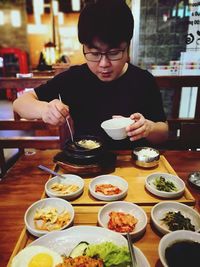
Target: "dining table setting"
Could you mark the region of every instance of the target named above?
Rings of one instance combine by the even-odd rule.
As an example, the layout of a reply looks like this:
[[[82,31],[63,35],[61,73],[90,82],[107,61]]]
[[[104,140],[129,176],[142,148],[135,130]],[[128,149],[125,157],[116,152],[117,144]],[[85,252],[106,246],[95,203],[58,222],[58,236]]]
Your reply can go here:
[[[62,151],[50,149],[48,150],[33,150],[25,152],[3,178],[0,183],[0,215],[1,221],[0,234],[1,238],[0,247],[0,258],[1,266],[26,266],[19,263],[22,258],[30,258],[33,248],[42,247],[56,259],[55,265],[60,263],[60,255],[79,255],[83,249],[88,253],[101,243],[105,246],[111,243],[121,248],[125,246],[130,253],[133,262],[123,266],[159,267],[168,266],[163,259],[163,247],[167,241],[161,243],[162,239],[170,234],[175,234],[176,230],[167,224],[168,215],[175,214],[188,216],[191,221],[190,228],[192,234],[197,235],[200,228],[200,192],[198,186],[191,183],[191,176],[200,172],[200,151],[193,151],[159,150],[153,165],[145,165],[140,162],[132,150],[124,150],[108,151],[108,157],[103,153],[104,163],[95,164],[87,162],[85,167],[71,163],[61,162]],[[57,211],[59,219],[54,226],[41,222],[42,212],[55,215]],[[128,223],[118,226],[116,220],[124,220]],[[164,184],[170,186],[169,190],[158,188]],[[128,246],[127,240],[131,241],[132,252]],[[69,153],[66,157],[69,161]]]

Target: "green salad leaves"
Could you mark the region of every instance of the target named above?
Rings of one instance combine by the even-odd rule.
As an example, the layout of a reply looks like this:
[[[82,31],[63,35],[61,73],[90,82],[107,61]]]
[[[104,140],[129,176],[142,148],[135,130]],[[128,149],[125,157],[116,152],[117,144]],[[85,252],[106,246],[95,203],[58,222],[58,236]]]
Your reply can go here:
[[[125,246],[118,246],[111,242],[102,242],[104,243],[96,244],[90,244],[87,249],[86,251],[86,255],[91,257],[100,258],[103,260],[105,267],[111,267],[109,266],[116,267],[125,267],[129,266],[131,261],[129,251],[127,247]]]

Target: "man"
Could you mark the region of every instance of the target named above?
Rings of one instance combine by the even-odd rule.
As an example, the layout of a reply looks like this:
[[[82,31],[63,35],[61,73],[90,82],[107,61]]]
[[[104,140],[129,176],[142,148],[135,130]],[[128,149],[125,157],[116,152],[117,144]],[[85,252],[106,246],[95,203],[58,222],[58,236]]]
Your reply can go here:
[[[62,73],[56,76],[45,84],[35,88],[34,92],[30,92],[23,95],[14,102],[14,110],[21,116],[27,119],[42,119],[44,122],[56,125],[64,124],[66,120],[70,115],[74,123],[74,130],[76,135],[90,134],[101,136],[107,143],[110,148],[115,149],[123,149],[130,148],[141,145],[146,145],[161,142],[166,139],[168,131],[168,127],[163,109],[159,90],[152,75],[148,72],[130,64],[128,51],[133,32],[133,17],[130,9],[123,0],[100,0],[86,6],[80,14],[78,25],[78,34],[79,40],[83,45],[83,52],[86,60],[86,64],[71,67],[68,71]],[[105,120],[112,118],[114,116],[122,116],[129,117],[136,122],[127,128],[128,139],[120,141],[114,141],[105,134],[100,125]]]

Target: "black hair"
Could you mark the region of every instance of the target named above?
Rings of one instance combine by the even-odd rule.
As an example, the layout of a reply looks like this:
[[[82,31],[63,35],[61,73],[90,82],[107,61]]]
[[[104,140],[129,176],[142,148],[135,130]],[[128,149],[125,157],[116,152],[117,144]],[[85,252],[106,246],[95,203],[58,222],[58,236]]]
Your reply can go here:
[[[92,45],[95,37],[100,39],[103,42],[111,46],[119,45],[123,40],[129,44],[131,39],[133,35],[133,31],[134,23],[133,16],[131,11],[124,0],[98,0],[93,3],[88,3],[81,12],[79,17],[78,28],[78,36],[80,43],[90,45]]]

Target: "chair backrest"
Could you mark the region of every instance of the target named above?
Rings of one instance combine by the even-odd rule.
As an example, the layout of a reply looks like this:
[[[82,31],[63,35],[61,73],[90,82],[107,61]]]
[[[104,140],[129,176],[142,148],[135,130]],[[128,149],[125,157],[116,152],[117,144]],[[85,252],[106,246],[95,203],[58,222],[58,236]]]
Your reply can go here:
[[[68,133],[67,129],[65,125],[59,127],[53,126],[46,124],[42,121],[36,120],[32,121],[22,120],[5,120],[0,122],[0,131],[4,132],[0,137],[0,163],[1,173],[5,173],[7,168],[6,167],[6,162],[4,154],[4,149],[9,148],[17,148],[20,150],[21,154],[25,148],[46,149],[63,149]],[[23,135],[15,134],[16,130],[21,131]],[[29,134],[31,129],[32,135]]]
[[[170,119],[168,120],[169,130],[169,136],[168,140],[159,146],[157,147],[161,149],[180,150],[189,150],[187,149],[195,150],[200,147],[200,119]]]
[[[183,122],[182,124],[181,122],[180,135],[180,144],[182,149],[188,149],[195,150],[200,149],[200,122]]]
[[[200,120],[200,76],[156,76],[156,81],[160,89],[165,93],[170,90],[170,98],[167,98],[166,104],[164,101],[164,106],[170,111],[168,115],[169,133],[169,137],[168,141],[160,145],[160,148],[166,149],[179,150],[186,149],[186,147],[183,140],[186,139],[184,132],[182,128],[184,123],[194,123],[196,128]],[[181,100],[182,90],[183,86],[187,91],[194,87],[197,88],[197,95],[196,102],[194,108],[195,112],[194,113],[194,118],[179,118],[179,113]],[[187,139],[189,146],[192,146],[192,141]],[[194,133],[191,127],[191,137]]]
[[[189,89],[193,87],[197,87],[197,97],[195,107],[195,113],[194,117],[195,119],[200,118],[200,76],[156,76],[155,78],[159,88],[165,91],[168,90],[173,91],[173,96],[171,99],[172,103],[171,110],[171,114],[170,118],[177,119],[179,118],[179,112],[181,100],[182,89],[183,87],[188,90]],[[169,104],[168,102],[167,105]]]
[[[0,131],[14,131],[19,130],[24,132],[23,136],[14,136],[13,134],[0,137],[0,148],[26,148],[47,149],[51,149],[62,148],[64,144],[65,140],[64,127],[57,127],[46,124],[42,121],[36,120],[32,121],[22,120],[17,121],[15,120],[5,120],[0,122]],[[24,133],[31,131],[29,130],[34,131],[33,137],[28,135]]]

